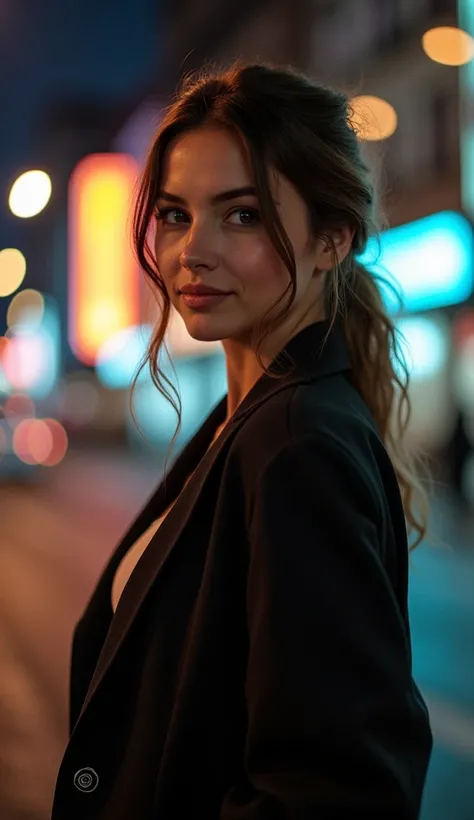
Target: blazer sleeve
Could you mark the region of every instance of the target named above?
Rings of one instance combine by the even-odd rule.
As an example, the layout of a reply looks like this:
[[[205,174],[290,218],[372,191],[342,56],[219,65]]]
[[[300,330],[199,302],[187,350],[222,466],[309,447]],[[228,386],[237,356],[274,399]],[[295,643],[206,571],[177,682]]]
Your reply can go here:
[[[412,678],[409,630],[384,567],[380,525],[381,507],[351,454],[326,438],[312,436],[288,442],[264,468],[258,482],[250,526],[250,557],[247,596],[249,651],[246,685],[248,724],[245,754],[246,783],[227,792],[219,820],[349,820],[353,817],[376,820],[414,820],[418,817],[432,741],[426,709]]]

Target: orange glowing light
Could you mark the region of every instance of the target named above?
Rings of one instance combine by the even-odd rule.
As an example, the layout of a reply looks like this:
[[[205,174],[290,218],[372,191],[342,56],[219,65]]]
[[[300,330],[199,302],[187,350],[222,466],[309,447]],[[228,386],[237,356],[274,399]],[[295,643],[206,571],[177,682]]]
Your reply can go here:
[[[10,341],[7,337],[3,336],[0,336],[0,364],[5,353]]]
[[[130,218],[133,195],[138,175],[138,164],[131,156],[123,154],[95,154],[84,158],[76,167],[70,179],[69,194],[69,343],[77,358],[86,364],[93,365],[101,346],[115,333],[137,323],[139,319],[139,269],[133,254],[130,233]]]
[[[474,56],[474,38],[467,32],[457,27],[450,26],[434,27],[423,34],[422,41],[422,45],[425,52],[429,58],[438,63],[450,66],[459,66],[464,65],[472,60]]]

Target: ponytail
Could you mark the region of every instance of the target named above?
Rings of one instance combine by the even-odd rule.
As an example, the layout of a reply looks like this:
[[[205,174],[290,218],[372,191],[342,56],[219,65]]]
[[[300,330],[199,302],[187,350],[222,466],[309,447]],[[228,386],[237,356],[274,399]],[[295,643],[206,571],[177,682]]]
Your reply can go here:
[[[428,479],[429,473],[423,458],[408,450],[405,439],[411,413],[409,393],[409,374],[399,342],[399,332],[386,311],[376,277],[352,258],[345,260],[347,267],[343,270],[344,263],[340,266],[340,276],[329,282],[329,308],[332,319],[341,318],[351,361],[354,385],[371,412],[394,466],[402,497],[406,519],[410,533],[415,533],[415,539],[411,546],[412,550],[423,540],[427,530],[428,500],[420,475]],[[385,285],[390,284],[378,277]]]

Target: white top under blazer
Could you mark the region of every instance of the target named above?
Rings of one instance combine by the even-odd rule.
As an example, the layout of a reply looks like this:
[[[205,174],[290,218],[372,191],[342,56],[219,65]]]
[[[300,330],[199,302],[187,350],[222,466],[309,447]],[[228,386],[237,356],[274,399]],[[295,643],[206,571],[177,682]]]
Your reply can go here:
[[[111,603],[113,611],[115,614],[119,600],[128,581],[139,560],[151,541],[163,521],[170,511],[177,499],[175,499],[167,509],[164,514],[152,523],[148,528],[135,542],[122,559],[115,574],[112,585],[111,594]],[[224,422],[217,430],[213,439],[208,449],[210,449],[220,434],[227,422]],[[184,487],[192,476],[192,473],[186,481]]]

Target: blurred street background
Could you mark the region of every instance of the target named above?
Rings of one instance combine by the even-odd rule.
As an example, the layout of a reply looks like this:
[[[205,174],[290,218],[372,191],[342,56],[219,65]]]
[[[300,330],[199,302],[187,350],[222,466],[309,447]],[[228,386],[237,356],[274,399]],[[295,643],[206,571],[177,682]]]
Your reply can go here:
[[[143,373],[133,401],[139,432],[129,411],[130,384],[157,318],[157,308],[130,251],[130,213],[136,182],[155,129],[181,74],[211,61],[228,62],[237,56],[293,65],[350,95],[363,149],[380,170],[380,194],[389,227],[382,232],[379,247],[371,242],[362,261],[392,277],[403,299],[400,305],[387,293],[386,302],[402,333],[412,380],[410,440],[429,454],[434,476],[431,532],[412,556],[410,599],[415,676],[431,710],[435,744],[421,820],[474,820],[474,198],[474,0],[180,0],[100,0],[15,0],[0,2],[0,338],[0,820],[48,820],[55,780],[68,735],[68,683],[71,636],[101,571],[128,525],[159,481],[176,417]],[[183,406],[182,446],[227,388],[221,347],[194,342],[174,315],[168,338]]]

